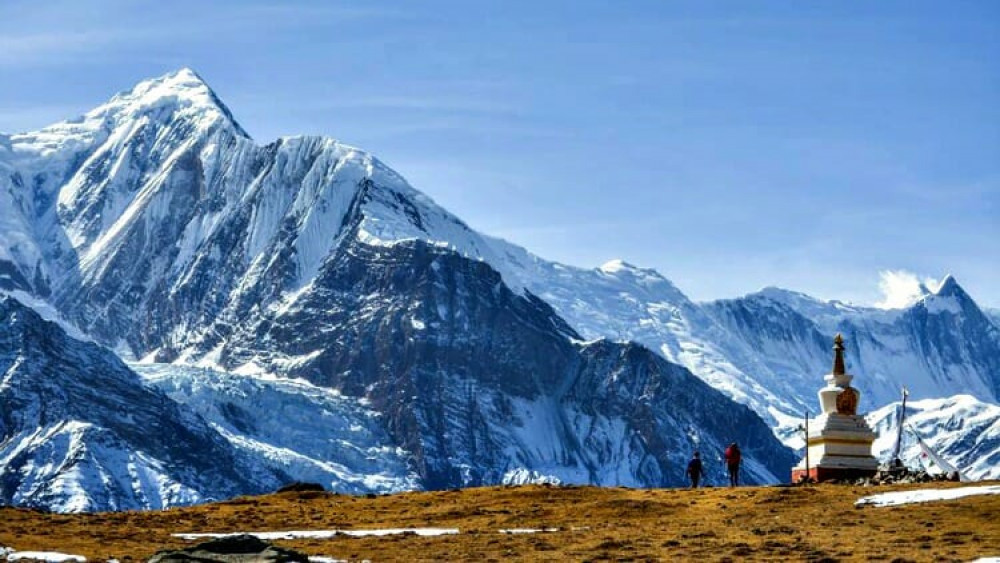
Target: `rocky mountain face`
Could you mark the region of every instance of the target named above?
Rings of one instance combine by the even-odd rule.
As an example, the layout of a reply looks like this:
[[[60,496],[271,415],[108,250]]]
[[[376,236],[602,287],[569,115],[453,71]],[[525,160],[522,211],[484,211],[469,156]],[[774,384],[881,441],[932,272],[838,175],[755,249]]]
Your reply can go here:
[[[308,294],[230,335],[217,360],[231,369],[268,361],[314,383],[366,398],[385,416],[391,433],[413,455],[422,479],[431,487],[503,482],[529,474],[560,481],[645,486],[655,483],[681,484],[685,459],[700,443],[718,452],[729,436],[738,435],[759,465],[748,472],[753,480],[773,480],[792,456],[773,449],[768,429],[748,408],[729,409],[730,402],[682,368],[672,365],[643,347],[602,341],[581,344],[573,331],[545,303],[531,294],[515,294],[489,265],[419,241],[377,248],[357,242],[325,264]],[[258,351],[260,340],[275,343],[275,358],[262,359]],[[380,322],[374,323],[358,311],[378,311]]]
[[[142,83],[82,117],[32,133],[0,136],[0,220],[3,224],[1,288],[42,301],[79,332],[129,358],[176,367],[151,367],[147,384],[187,406],[172,405],[235,457],[251,460],[265,476],[313,474],[341,490],[394,490],[410,486],[441,487],[539,480],[652,486],[682,483],[685,459],[695,447],[714,452],[733,439],[744,444],[748,481],[783,479],[794,459],[751,410],[738,406],[682,368],[638,345],[605,341],[587,342],[513,271],[500,243],[474,232],[369,154],[325,138],[291,137],[258,147],[197,75],[186,70]],[[321,388],[346,400],[308,399],[308,411],[330,416],[264,421],[240,395],[248,386],[261,401],[294,394],[293,388],[253,385],[250,380],[304,381],[309,393]],[[218,496],[256,490],[268,479],[236,480],[211,491]],[[193,376],[189,366],[211,367],[225,376]],[[137,499],[102,508],[148,507],[154,504]],[[122,378],[139,380],[123,367]],[[198,500],[190,495],[167,503]],[[24,475],[24,465],[8,470]]]
[[[0,296],[0,467],[0,499],[2,503],[71,511],[164,507],[232,496],[240,493],[268,491],[289,477],[264,467],[253,458],[241,455],[204,421],[163,394],[149,388],[110,351],[95,344],[78,341],[13,298]]]

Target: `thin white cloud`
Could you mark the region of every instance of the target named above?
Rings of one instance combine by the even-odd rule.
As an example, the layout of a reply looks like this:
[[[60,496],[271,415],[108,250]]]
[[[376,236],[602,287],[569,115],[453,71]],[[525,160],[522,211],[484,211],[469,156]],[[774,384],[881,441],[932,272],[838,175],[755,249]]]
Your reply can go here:
[[[354,24],[359,20],[371,20],[408,17],[404,11],[353,6],[349,4],[309,6],[298,5],[246,4],[232,10],[212,6],[189,17],[179,20],[159,16],[170,13],[168,9],[151,10],[147,7],[119,0],[106,0],[89,5],[72,2],[29,2],[12,7],[0,7],[0,67],[29,67],[43,65],[106,61],[107,55],[119,55],[130,46],[167,46],[265,30],[300,28],[304,25]],[[106,13],[116,13],[115,18],[103,17]]]
[[[38,63],[54,57],[64,57],[86,51],[101,48],[114,43],[118,39],[115,35],[96,31],[85,31],[83,32],[47,32],[0,36],[0,65],[9,66],[25,66]]]
[[[81,115],[89,108],[85,108],[68,105],[51,105],[19,106],[0,106],[0,133],[18,133],[27,131],[36,130],[42,127]]]
[[[935,291],[939,285],[937,281],[929,277],[920,278],[917,274],[901,269],[899,270],[884,270],[879,272],[880,279],[879,285],[883,298],[874,306],[885,309],[896,309],[908,307],[924,296]]]

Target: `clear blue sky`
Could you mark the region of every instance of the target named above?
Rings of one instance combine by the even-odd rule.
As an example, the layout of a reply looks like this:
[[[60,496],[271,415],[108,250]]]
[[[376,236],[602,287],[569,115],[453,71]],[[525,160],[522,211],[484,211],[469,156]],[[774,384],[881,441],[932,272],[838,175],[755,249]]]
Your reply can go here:
[[[544,257],[589,268],[616,257],[659,270],[695,299],[734,296],[775,284],[820,296],[871,303],[879,300],[879,271],[903,269],[927,277],[952,273],[981,303],[1000,307],[1000,2],[843,1],[718,2],[644,1],[587,2],[467,1],[376,2],[2,1],[0,11],[0,131],[33,129],[80,113],[139,80],[189,65],[205,78],[259,143],[287,134],[326,134],[371,151],[474,227],[524,245]]]

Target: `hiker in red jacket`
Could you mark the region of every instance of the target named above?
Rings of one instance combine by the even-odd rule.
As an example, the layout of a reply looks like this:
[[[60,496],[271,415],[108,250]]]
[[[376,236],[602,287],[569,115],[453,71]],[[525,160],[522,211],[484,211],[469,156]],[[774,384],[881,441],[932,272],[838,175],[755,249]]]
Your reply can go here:
[[[691,488],[697,488],[700,480],[703,475],[703,467],[699,452],[695,451],[687,467],[687,474],[691,481]]]
[[[728,470],[730,481],[730,486],[733,487],[738,486],[738,480],[741,461],[741,452],[736,442],[732,442],[725,450],[725,459]]]

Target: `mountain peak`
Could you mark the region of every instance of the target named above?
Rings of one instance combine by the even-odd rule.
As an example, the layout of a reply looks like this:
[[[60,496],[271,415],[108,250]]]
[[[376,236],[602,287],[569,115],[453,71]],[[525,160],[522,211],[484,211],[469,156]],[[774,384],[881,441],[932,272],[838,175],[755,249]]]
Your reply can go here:
[[[796,291],[775,286],[767,286],[749,296],[757,295],[781,301],[791,298],[798,299],[806,299],[810,301],[819,302],[820,300],[801,292]]]
[[[929,282],[928,293],[917,302],[917,306],[921,307],[931,313],[948,312],[954,314],[958,314],[967,309],[966,303],[971,302],[975,308],[974,302],[952,275],[948,273],[939,283]]]
[[[180,78],[186,80],[193,80],[198,81],[204,84],[204,81],[200,75],[190,67],[181,67],[180,69],[167,73],[160,78]]]
[[[958,283],[956,279],[951,274],[947,274],[941,281],[933,292],[936,296],[955,296],[964,293],[964,291]]]
[[[603,264],[593,271],[602,276],[607,280],[615,280],[615,283],[621,283],[632,289],[655,290],[659,296],[675,303],[686,303],[690,300],[669,280],[654,268],[645,268],[634,265],[621,259],[614,259]]]
[[[653,282],[668,281],[656,270],[652,268],[643,268],[630,263],[622,259],[613,259],[601,265],[597,270],[604,274],[614,276],[623,276],[646,281]]]
[[[145,115],[159,113],[179,113],[189,116],[206,125],[222,118],[233,126],[240,135],[249,137],[236,121],[232,114],[202,77],[191,68],[184,67],[158,77],[144,80],[130,89],[118,93],[107,102],[87,114],[85,118],[99,118],[113,122],[125,119],[132,119]]]
[[[195,70],[185,67],[154,78],[143,80],[130,89],[120,92],[112,100],[133,101],[159,97],[167,95],[181,96],[193,102],[201,102],[210,105],[217,105],[217,99],[205,80]]]
[[[640,269],[637,267],[621,259],[612,259],[601,265],[599,268],[602,272],[612,274],[624,271],[635,271]]]

